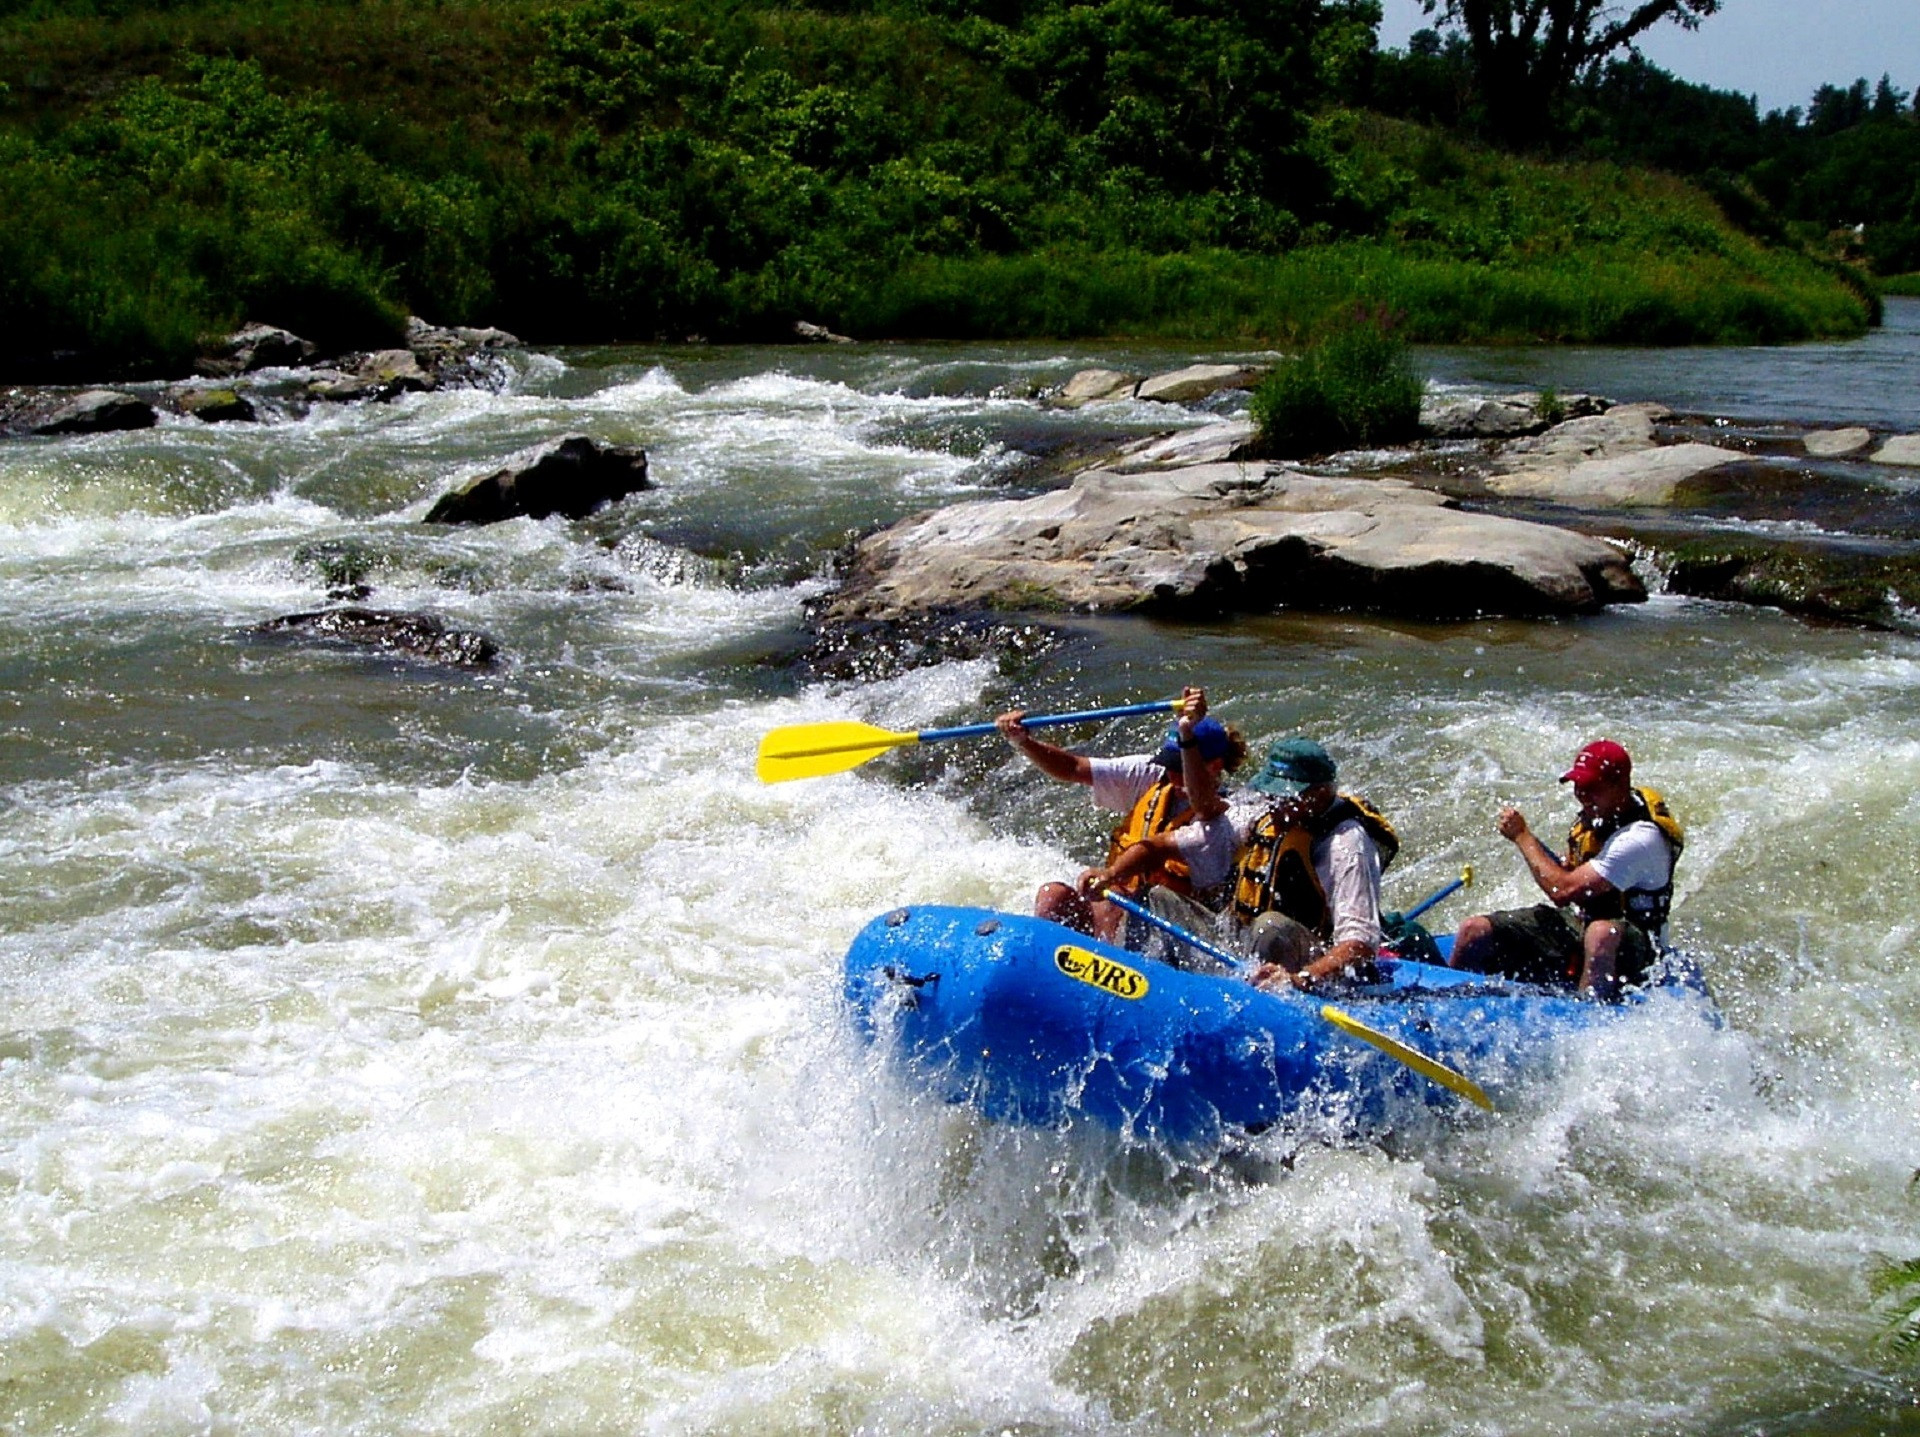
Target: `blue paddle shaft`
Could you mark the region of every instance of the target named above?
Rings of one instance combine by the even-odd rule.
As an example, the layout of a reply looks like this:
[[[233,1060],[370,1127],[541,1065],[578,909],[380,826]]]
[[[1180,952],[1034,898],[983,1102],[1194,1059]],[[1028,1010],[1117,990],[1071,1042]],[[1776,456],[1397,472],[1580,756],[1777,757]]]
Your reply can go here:
[[[1437,890],[1427,898],[1403,915],[1406,920],[1413,920],[1456,891],[1465,886],[1465,878],[1457,878]]]
[[[1247,960],[1207,941],[1162,917],[1130,899],[1110,891],[1100,897],[1192,948],[1224,963],[1243,975],[1250,971],[1251,965]]]
[[[1021,726],[1031,728],[1169,712],[1178,707],[1178,700],[1161,700],[1109,708],[1051,715],[1029,715],[1023,718]],[[916,741],[926,743],[985,736],[997,732],[997,723],[987,722],[942,729],[927,729],[916,732]]]

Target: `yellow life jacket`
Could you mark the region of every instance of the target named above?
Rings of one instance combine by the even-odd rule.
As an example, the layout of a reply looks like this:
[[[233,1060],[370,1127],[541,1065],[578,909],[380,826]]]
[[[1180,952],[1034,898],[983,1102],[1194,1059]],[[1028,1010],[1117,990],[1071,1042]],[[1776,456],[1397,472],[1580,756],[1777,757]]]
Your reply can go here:
[[[1667,841],[1670,851],[1669,875],[1664,886],[1657,889],[1624,890],[1580,902],[1577,909],[1587,921],[1624,918],[1656,936],[1665,928],[1673,895],[1673,874],[1685,843],[1684,830],[1660,794],[1652,788],[1635,787],[1629,805],[1609,819],[1591,823],[1583,816],[1574,823],[1568,838],[1569,865],[1576,867],[1596,856],[1611,836],[1634,822],[1653,822]]]
[[[1134,844],[1181,826],[1191,820],[1193,813],[1182,786],[1174,783],[1170,776],[1154,780],[1135,802],[1131,810],[1111,834],[1106,866],[1111,867],[1123,852]],[[1192,892],[1189,866],[1181,860],[1168,858],[1155,868],[1133,878],[1115,889],[1127,896],[1137,896],[1151,886],[1162,886],[1184,895]]]
[[[1314,867],[1311,852],[1314,843],[1350,819],[1359,821],[1380,851],[1383,871],[1392,861],[1401,845],[1389,821],[1363,798],[1342,793],[1320,816],[1281,828],[1276,809],[1270,808],[1253,824],[1236,866],[1231,912],[1244,925],[1266,911],[1278,911],[1318,933],[1324,939],[1331,936],[1334,922],[1331,907]]]

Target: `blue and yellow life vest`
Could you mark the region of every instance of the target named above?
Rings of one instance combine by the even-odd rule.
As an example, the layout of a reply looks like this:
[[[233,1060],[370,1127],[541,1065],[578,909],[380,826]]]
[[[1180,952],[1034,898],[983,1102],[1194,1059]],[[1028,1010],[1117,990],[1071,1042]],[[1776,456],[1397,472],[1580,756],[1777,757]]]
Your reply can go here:
[[[1383,871],[1392,861],[1401,845],[1389,821],[1363,798],[1343,793],[1319,816],[1281,828],[1277,808],[1269,808],[1251,827],[1236,867],[1232,898],[1232,913],[1243,925],[1262,913],[1276,910],[1319,934],[1324,939],[1331,936],[1333,925],[1331,906],[1313,865],[1311,849],[1315,842],[1349,820],[1358,820],[1380,850]]]
[[[1585,921],[1625,918],[1655,938],[1664,930],[1670,910],[1674,886],[1673,875],[1685,844],[1684,830],[1658,791],[1645,787],[1635,787],[1628,805],[1612,817],[1590,823],[1584,816],[1577,820],[1568,834],[1568,865],[1576,867],[1596,857],[1611,836],[1635,822],[1651,822],[1659,829],[1670,848],[1668,879],[1661,888],[1620,890],[1599,897],[1582,900],[1576,907]]]

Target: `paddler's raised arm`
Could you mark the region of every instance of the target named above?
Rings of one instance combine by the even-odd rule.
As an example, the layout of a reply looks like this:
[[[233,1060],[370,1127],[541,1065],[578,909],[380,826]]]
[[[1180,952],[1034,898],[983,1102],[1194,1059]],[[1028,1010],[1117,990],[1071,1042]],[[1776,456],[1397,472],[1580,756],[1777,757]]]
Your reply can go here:
[[[1194,733],[1194,728],[1207,714],[1205,689],[1189,686],[1184,688],[1176,725],[1182,761],[1182,782],[1190,808],[1203,821],[1215,818],[1226,812],[1227,806],[1219,791],[1220,764],[1207,760]]]
[[[1091,764],[1087,758],[1039,739],[1022,725],[1027,710],[1021,709],[1001,714],[995,721],[996,727],[1012,746],[1044,773],[1056,780],[1090,785],[1093,780]]]

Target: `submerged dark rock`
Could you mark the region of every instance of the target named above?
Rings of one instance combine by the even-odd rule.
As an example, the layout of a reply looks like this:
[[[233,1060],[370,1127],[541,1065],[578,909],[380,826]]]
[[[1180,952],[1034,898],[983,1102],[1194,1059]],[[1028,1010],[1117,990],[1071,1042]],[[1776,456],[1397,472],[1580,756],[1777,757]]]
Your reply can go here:
[[[1746,539],[1736,542],[1705,538],[1680,543],[1660,555],[1670,593],[1772,607],[1806,618],[1857,624],[1904,632],[1920,632],[1920,555],[1909,545],[1820,546],[1803,542]]]
[[[826,624],[817,630],[813,643],[790,661],[801,677],[810,680],[876,682],[915,669],[948,662],[991,658],[1004,667],[1029,662],[1064,642],[1057,630],[1034,622],[1015,622],[985,614],[928,614],[891,621],[858,621]]]
[[[356,647],[386,655],[459,668],[481,670],[495,667],[501,654],[497,642],[481,632],[453,628],[434,615],[349,607],[340,607],[284,616],[257,625],[250,633],[263,638],[304,638]]]
[[[517,517],[541,518],[556,514],[573,519],[582,519],[599,507],[651,487],[646,451],[632,446],[603,445],[585,436],[571,436],[518,454],[507,466],[441,497],[424,518],[428,524],[487,524]]]

